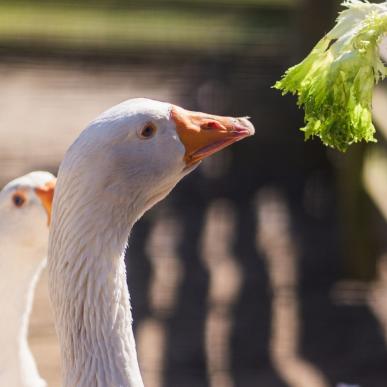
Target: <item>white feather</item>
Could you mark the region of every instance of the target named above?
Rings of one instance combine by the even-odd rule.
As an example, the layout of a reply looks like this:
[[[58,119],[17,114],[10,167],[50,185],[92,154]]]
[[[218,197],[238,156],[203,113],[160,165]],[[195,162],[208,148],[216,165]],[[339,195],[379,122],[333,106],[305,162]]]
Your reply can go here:
[[[70,148],[66,154],[59,171],[54,201],[49,247],[49,279],[50,293],[62,355],[63,385],[67,387],[143,387],[132,328],[132,316],[126,279],[126,271],[123,257],[131,227],[144,212],[167,194],[185,174],[183,158],[184,148],[176,134],[175,125],[170,118],[170,104],[142,99],[136,99],[125,102],[111,109],[90,124]],[[140,140],[138,133],[150,120],[158,126],[158,135],[150,140]]]

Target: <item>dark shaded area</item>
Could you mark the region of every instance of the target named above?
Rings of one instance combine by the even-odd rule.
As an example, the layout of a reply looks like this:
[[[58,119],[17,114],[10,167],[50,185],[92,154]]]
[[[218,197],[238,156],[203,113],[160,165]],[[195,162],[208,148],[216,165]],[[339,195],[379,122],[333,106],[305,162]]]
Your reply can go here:
[[[178,210],[177,216],[182,220],[182,242],[178,249],[179,256],[184,257],[185,273],[179,290],[177,306],[168,322],[167,333],[168,347],[165,354],[165,368],[164,385],[169,386],[185,385],[190,386],[207,386],[207,374],[204,344],[204,326],[206,314],[206,300],[208,289],[208,276],[205,268],[200,258],[199,246],[200,230],[203,226],[204,213],[206,206],[206,196],[199,192],[188,180],[187,184],[182,183],[177,195],[173,199],[173,203]]]

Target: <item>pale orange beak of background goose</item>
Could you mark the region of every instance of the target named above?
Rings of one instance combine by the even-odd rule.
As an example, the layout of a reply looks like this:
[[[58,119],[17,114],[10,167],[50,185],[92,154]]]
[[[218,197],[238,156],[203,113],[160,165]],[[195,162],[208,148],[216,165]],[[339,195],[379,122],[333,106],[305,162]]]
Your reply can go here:
[[[218,116],[199,112],[194,112],[186,110],[177,106],[172,106],[171,116],[175,122],[178,135],[186,150],[184,160],[188,167],[215,153],[237,141],[254,134],[255,130],[251,122],[246,118],[238,118]]]
[[[41,200],[42,204],[45,209],[47,213],[48,223],[49,226],[51,218],[52,203],[54,195],[54,191],[56,182],[56,179],[52,179],[44,185],[40,187],[34,188],[35,192]]]

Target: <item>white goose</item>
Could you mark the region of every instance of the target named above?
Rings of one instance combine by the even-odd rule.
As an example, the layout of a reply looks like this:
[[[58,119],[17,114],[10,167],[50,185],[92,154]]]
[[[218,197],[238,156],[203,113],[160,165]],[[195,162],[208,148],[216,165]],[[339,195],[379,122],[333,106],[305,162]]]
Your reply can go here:
[[[133,225],[145,212],[169,193],[181,178],[193,171],[202,159],[236,141],[253,134],[255,129],[246,118],[222,117],[188,111],[170,104],[146,99],[134,99],[122,103],[108,110],[88,126],[67,152],[59,170],[54,201],[49,245],[48,260],[50,294],[61,351],[63,374],[63,386],[68,387],[139,387],[143,385],[137,358],[134,338],[131,326],[132,320],[124,261],[124,255],[128,236]]]
[[[34,359],[28,345],[27,339],[28,323],[35,285],[46,258],[48,239],[48,221],[50,214],[55,178],[51,173],[37,171],[18,178],[7,184],[0,193],[0,305],[1,309],[0,326],[0,386],[19,387],[41,387],[46,385],[45,381],[39,376]]]

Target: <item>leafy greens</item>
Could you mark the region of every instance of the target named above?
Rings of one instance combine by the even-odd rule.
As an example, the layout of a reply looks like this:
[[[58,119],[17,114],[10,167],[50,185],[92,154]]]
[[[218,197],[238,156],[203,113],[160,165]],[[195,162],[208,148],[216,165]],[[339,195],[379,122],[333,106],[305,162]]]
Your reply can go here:
[[[348,0],[341,4],[348,8],[340,13],[335,27],[321,39],[306,58],[300,63],[288,69],[280,81],[276,82],[274,88],[281,90],[282,94],[291,93],[297,95],[297,104],[305,110],[305,127],[300,129],[305,133],[305,140],[317,135],[325,145],[345,151],[351,144],[362,141],[376,141],[374,136],[375,132],[371,113],[373,88],[387,73],[386,68],[380,57],[379,50],[379,44],[387,31],[387,2],[380,4],[374,4],[359,0]]]

